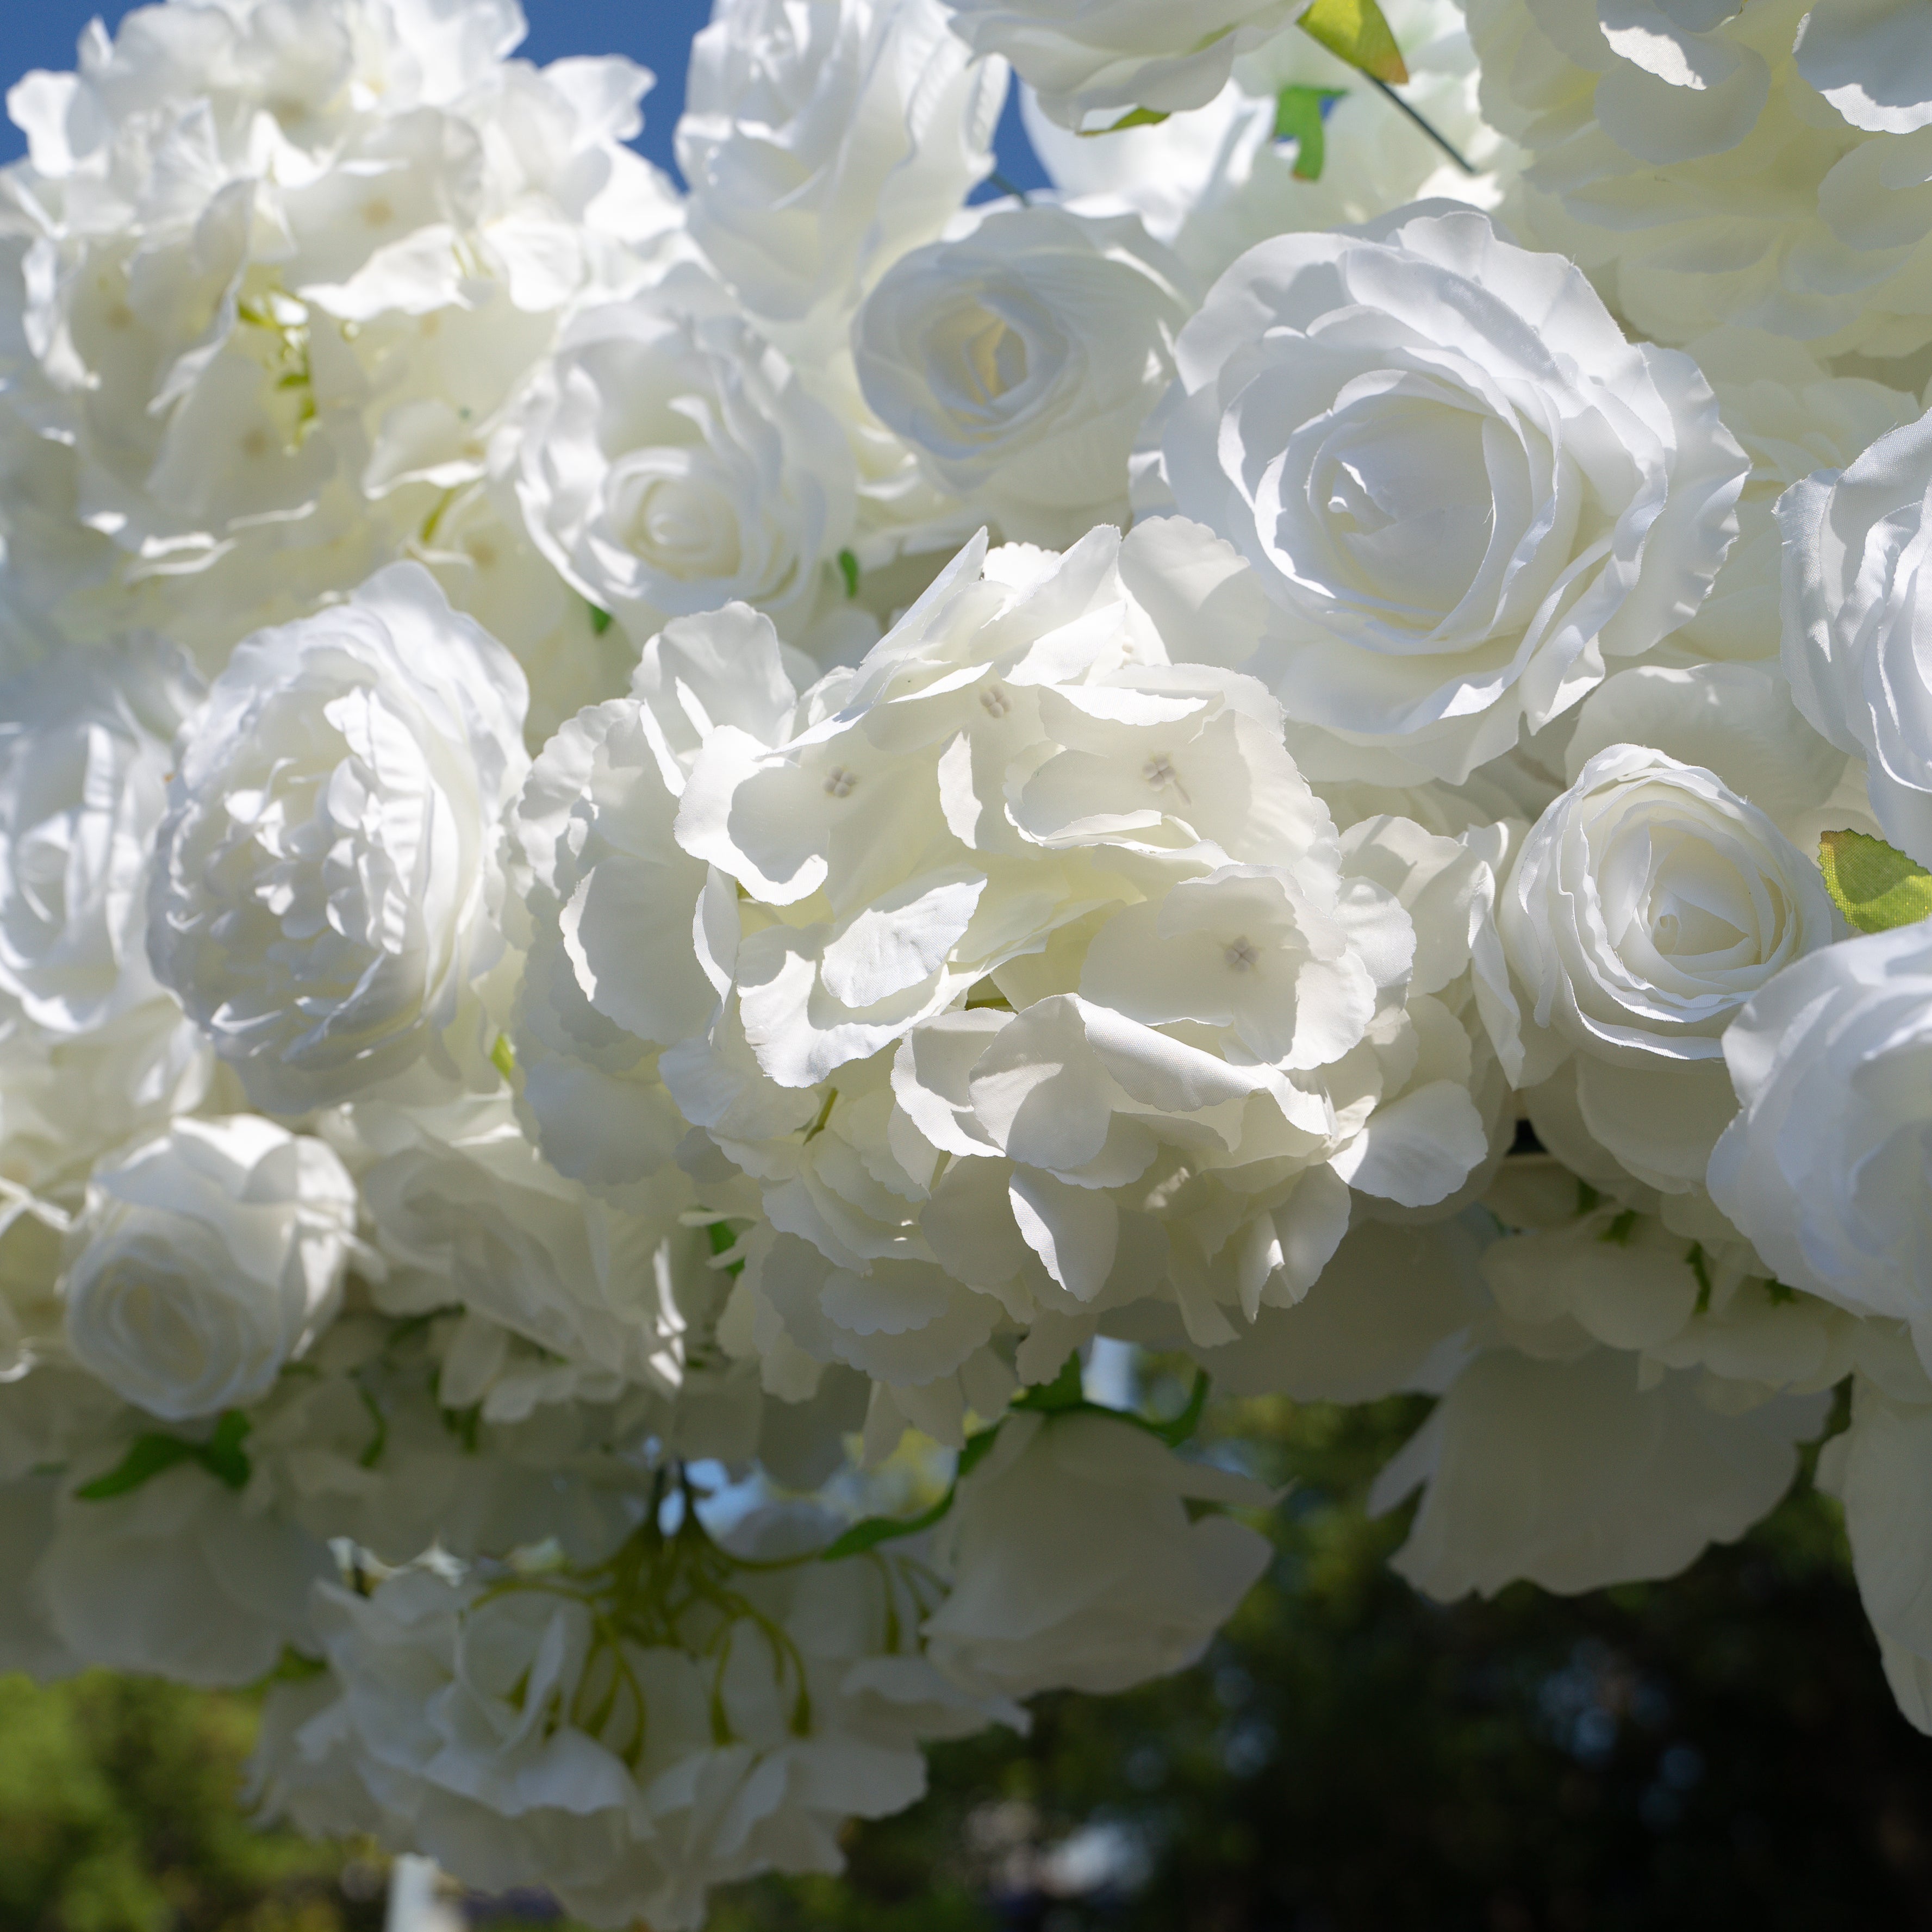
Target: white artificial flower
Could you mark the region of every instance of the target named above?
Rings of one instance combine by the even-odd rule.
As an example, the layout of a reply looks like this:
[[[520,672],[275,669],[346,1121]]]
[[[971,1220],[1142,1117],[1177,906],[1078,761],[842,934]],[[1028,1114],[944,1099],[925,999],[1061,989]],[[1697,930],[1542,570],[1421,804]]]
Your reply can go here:
[[[1932,621],[1932,412],[1882,436],[1844,470],[1820,470],[1794,485],[1779,500],[1777,514],[1784,542],[1784,665],[1796,702],[1808,721],[1834,745],[1865,760],[1870,804],[1888,840],[1923,862],[1932,862],[1932,748],[1924,724],[1932,694],[1924,656]]]
[[[994,212],[969,235],[903,256],[869,294],[853,322],[852,347],[860,384],[872,412],[917,452],[922,466],[937,485],[986,508],[1010,538],[1055,544],[1072,542],[1096,523],[1125,520],[1129,456],[1144,422],[1172,377],[1172,339],[1192,306],[1186,272],[1132,218],[1087,219],[1045,206]]]
[[[1834,940],[1838,925],[1815,863],[1790,844],[1767,814],[1730,791],[1715,775],[1638,743],[1614,743],[1592,756],[1526,837],[1497,902],[1497,926],[1520,1004],[1520,1030],[1506,1024],[1496,1042],[1507,1070],[1518,1086],[1543,1081],[1574,1052],[1580,1105],[1591,1132],[1641,1179],[1675,1192],[1700,1184],[1711,1148],[1735,1109],[1722,1036],[1747,1001],[1786,965]]]
[[[1910,0],[1837,0],[1837,4],[1817,6],[1801,21],[1792,52],[1798,70],[1854,127],[1870,131],[1906,134],[1932,125],[1932,43],[1927,39],[1923,18]]]
[[[1924,58],[1902,51],[1920,30],[1910,8],[1881,0],[1755,0],[1748,6],[1651,0],[1469,0],[1468,27],[1481,66],[1483,112],[1492,125],[1531,151],[1524,184],[1528,232],[1582,264],[1636,328],[1658,340],[1682,344],[1722,323],[1738,322],[1798,338],[1828,356],[1852,350],[1882,359],[1910,356],[1927,342],[1932,231],[1920,198],[1925,172],[1914,122],[1927,100]]]
[[[1678,1574],[1712,1541],[1733,1541],[1776,1504],[1798,1470],[1797,1443],[1818,1432],[1829,1403],[1826,1394],[1778,1396],[1731,1414],[1709,1399],[1720,1394],[1694,1373],[1672,1372],[1646,1386],[1632,1355],[1587,1343],[1559,1358],[1538,1360],[1507,1348],[1485,1352],[1462,1371],[1424,1426],[1378,1476],[1370,1501],[1374,1511],[1390,1510],[1420,1486],[1424,1492],[1408,1539],[1391,1561],[1398,1572],[1433,1598],[1449,1601],[1474,1591],[1488,1597],[1521,1578],[1563,1594]]]
[[[710,24],[696,34],[676,146],[679,164],[692,188],[686,216],[693,238],[753,314],[772,324],[806,325],[821,310],[842,321],[872,280],[902,252],[934,238],[992,166],[992,138],[1006,88],[1004,63],[973,60],[950,32],[940,0],[719,0]]]
[[[1402,94],[1478,172],[1468,174],[1381,92],[1308,34],[1286,32],[1235,62],[1234,76],[1205,107],[1093,138],[1054,123],[1028,88],[1021,103],[1028,133],[1046,172],[1078,212],[1096,213],[1125,205],[1208,283],[1256,242],[1288,230],[1330,229],[1368,221],[1412,202],[1440,197],[1490,208],[1497,206],[1513,151],[1478,112],[1475,60],[1456,0],[1390,0],[1382,8],[1410,74]],[[1318,157],[1276,136],[1280,92],[1288,88],[1319,90],[1322,150]]]
[[[501,1333],[521,1335],[560,1360],[668,1390],[681,1382],[686,1318],[678,1293],[709,1280],[694,1257],[704,1243],[701,1231],[679,1228],[675,1216],[691,1197],[674,1184],[656,1216],[626,1214],[610,1208],[551,1169],[519,1129],[508,1096],[492,1096],[407,1110],[375,1102],[346,1110],[365,1210],[384,1272],[371,1291],[378,1307],[397,1316],[427,1313],[459,1304]],[[486,1328],[475,1340],[500,1358],[504,1344]],[[464,1408],[446,1364],[445,1406]],[[470,1376],[479,1385],[494,1378],[473,1366]]]
[[[1179,340],[1180,387],[1164,437],[1168,476],[1180,508],[1235,543],[1279,608],[1274,682],[1290,716],[1359,748],[1351,776],[1461,779],[1576,703],[1617,661],[1644,654],[1695,613],[1736,530],[1734,506],[1748,467],[1695,364],[1676,352],[1630,344],[1575,268],[1505,243],[1478,212],[1403,212],[1353,235],[1284,236],[1252,250],[1221,279]]]
[[[1914,1180],[1932,1121],[1932,1093],[1920,1072],[1932,1064],[1932,942],[1922,924],[1853,938],[1814,954],[1782,972],[1755,998],[1724,1036],[1724,1053],[1742,1109],[1716,1147],[1708,1176],[1712,1196],[1781,1280],[1861,1314],[1908,1321],[1922,1351],[1932,1352],[1932,1244],[1928,1244],[1926,1191]]]
[[[472,621],[452,611],[426,570],[405,563],[379,573],[346,602],[248,640],[212,688],[206,710],[181,741],[151,890],[148,941],[152,962],[262,1108],[292,1113],[351,1097],[422,1066],[454,1078],[458,1055],[488,1046],[458,1036],[478,1022],[476,983],[502,953],[499,820],[525,775],[524,676],[505,650]]]
[[[0,687],[0,989],[16,999],[28,1022],[56,1039],[84,1034],[161,994],[148,967],[145,940],[147,865],[153,834],[163,813],[173,736],[200,700],[200,682],[175,654],[151,640],[119,650],[70,650]]]
[[[974,1690],[1022,1698],[1050,1688],[1114,1693],[1192,1664],[1267,1566],[1272,1551],[1264,1536],[1222,1514],[1190,1520],[1187,1501],[1264,1505],[1270,1498],[1263,1485],[1208,1465],[1184,1461],[1149,1432],[1130,1424],[1080,1412],[1059,1416],[1015,1414],[1000,1424],[999,1438],[966,1478],[935,1540],[935,1557],[952,1580],[948,1598],[923,1624],[928,1654],[948,1676]]]
[[[74,1358],[128,1400],[170,1420],[205,1416],[256,1401],[334,1316],[355,1230],[356,1189],[336,1154],[320,1140],[290,1133],[256,1115],[177,1120],[168,1132],[93,1174],[85,1209],[72,1232],[62,1283],[67,1342]]]
[[[816,1562],[824,1520],[797,1508],[764,1513],[733,1537],[753,1568],[690,1531],[668,1539],[650,1525],[599,1583],[561,1574],[496,1583],[425,1563],[392,1574],[365,1598],[331,1587],[316,1592],[316,1618],[340,1695],[303,1723],[277,1732],[292,1796],[339,1832],[358,1810],[347,1776],[362,1784],[382,1838],[427,1851],[465,1882],[491,1892],[543,1886],[579,1919],[616,1928],[645,1914],[669,1932],[692,1932],[704,1923],[710,1887],[767,1870],[837,1872],[843,1865],[836,1833],[847,1819],[901,1810],[925,1788],[920,1739],[963,1735],[1012,1710],[996,1696],[961,1694],[916,1653],[919,1587],[897,1562]]]
[[[394,557],[452,482],[482,474],[488,425],[576,299],[634,284],[674,244],[676,210],[669,183],[627,147],[650,76],[622,58],[566,60],[543,70],[505,58],[525,30],[520,9],[502,0],[470,0],[433,10],[396,0],[317,0],[292,17],[272,0],[144,7],[83,38],[76,74],[30,75],[10,96],[29,155],[0,176],[0,222],[16,240],[0,280],[0,336],[14,344],[0,442],[26,436],[58,452],[40,505],[27,595],[69,633],[111,635],[142,622],[166,632],[214,670],[239,635],[302,613]]]
[[[1236,57],[1286,28],[1302,10],[1297,0],[1198,0],[1182,9],[1151,0],[949,0],[954,28],[977,53],[1003,55],[1038,94],[1042,110],[1058,124],[1076,130],[1109,127],[1136,108],[1166,113],[1198,107],[1213,99],[1226,82]]]
[[[532,541],[579,593],[643,638],[667,619],[742,600],[766,610],[800,638],[828,602],[844,598],[838,558],[854,530],[856,482],[852,455],[838,419],[808,394],[784,357],[758,334],[709,276],[688,268],[633,298],[584,310],[563,333],[555,356],[533,382],[520,432],[516,489]]]

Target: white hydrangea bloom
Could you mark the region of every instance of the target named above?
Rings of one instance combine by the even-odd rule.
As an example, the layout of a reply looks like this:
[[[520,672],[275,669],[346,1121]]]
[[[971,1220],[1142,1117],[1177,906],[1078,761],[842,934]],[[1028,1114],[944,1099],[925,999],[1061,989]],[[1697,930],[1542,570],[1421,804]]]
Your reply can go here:
[[[270,1732],[284,1760],[263,1766],[272,1798],[279,1786],[308,1822],[339,1831],[374,1812],[380,1836],[427,1851],[464,1881],[493,1892],[542,1885],[578,1918],[615,1928],[647,1912],[652,1924],[691,1932],[704,1924],[710,1887],[766,1870],[837,1872],[843,1866],[836,1834],[847,1818],[901,1810],[925,1788],[920,1739],[963,1735],[1012,1710],[998,1699],[955,1690],[912,1647],[920,1587],[897,1562],[815,1562],[824,1520],[797,1510],[766,1513],[734,1536],[732,1550],[766,1566],[746,1569],[700,1535],[665,1538],[651,1525],[594,1579],[535,1576],[522,1588],[425,1565],[395,1573],[366,1598],[332,1587],[317,1592],[316,1614],[340,1696],[303,1722]],[[696,1572],[704,1589],[680,1588],[684,1573]]]
[[[1007,84],[1003,62],[972,60],[951,33],[939,0],[718,0],[711,24],[696,35],[676,146],[680,166],[692,187],[687,217],[692,237],[756,316],[811,332],[815,322],[842,320],[871,281],[904,250],[933,239],[992,167],[992,140]]]
[[[923,1625],[928,1654],[950,1676],[977,1691],[1023,1697],[1051,1688],[1113,1693],[1192,1664],[1267,1566],[1272,1551],[1264,1536],[1222,1514],[1190,1521],[1186,1500],[1264,1505],[1270,1499],[1263,1485],[1208,1465],[1185,1462],[1145,1430],[1090,1413],[1013,1415],[1000,1425],[999,1438],[961,1484],[955,1505],[935,1539],[935,1556],[952,1579],[948,1597]]]
[[[977,53],[1003,55],[1038,94],[1042,110],[1052,120],[1070,129],[1110,127],[1126,112],[1138,108],[1166,113],[1198,107],[1212,100],[1226,82],[1234,58],[1286,28],[1304,8],[1297,0],[1197,0],[1184,10],[1150,0],[948,0],[955,29]]]
[[[338,1158],[321,1140],[290,1133],[257,1115],[188,1119],[93,1175],[61,1283],[67,1341],[75,1359],[130,1402],[170,1420],[208,1415],[257,1400],[334,1314],[356,1227],[356,1188]]]
[[[1164,437],[1168,476],[1180,508],[1237,544],[1280,608],[1275,683],[1290,716],[1357,748],[1339,775],[1462,779],[1577,702],[1616,661],[1645,653],[1694,614],[1736,532],[1734,506],[1748,467],[1695,364],[1675,352],[1630,344],[1574,267],[1504,243],[1479,213],[1404,212],[1352,235],[1285,236],[1251,250],[1216,285],[1179,340],[1180,388]]]
[[[904,255],[873,289],[853,322],[853,351],[860,384],[872,411],[917,452],[922,466],[936,484],[983,508],[1011,538],[1054,544],[1070,544],[1097,523],[1125,520],[1130,453],[1143,424],[1173,376],[1172,339],[1193,305],[1186,272],[1132,218],[1087,219],[1046,206],[993,212],[970,234]]]
[[[476,982],[502,955],[499,820],[527,769],[521,734],[526,692],[521,672],[500,644],[450,608],[422,566],[404,563],[380,573],[346,603],[248,640],[212,688],[206,709],[181,743],[151,892],[148,938],[152,962],[263,1108],[291,1113],[344,1099],[419,1067],[454,1078],[460,1056],[482,1054]]]
[[[524,31],[514,0],[472,0],[434,10],[390,0],[332,0],[303,9],[298,29],[272,0],[214,6],[179,0],[134,10],[112,39],[98,26],[83,35],[76,73],[31,74],[8,97],[30,154],[0,176],[1,299],[9,427],[47,444],[74,555],[64,573],[40,548],[37,598],[66,628],[112,633],[145,621],[166,630],[215,668],[237,637],[352,585],[394,555],[452,482],[482,473],[484,428],[580,294],[632,285],[664,248],[678,218],[668,183],[626,148],[650,75],[622,58],[566,60],[543,70],[505,58]]]
[[[1924,21],[1908,0],[1840,0],[1839,5],[1817,7],[1800,22],[1793,51],[1798,71],[1854,127],[1874,132],[1911,134],[1932,124],[1932,47],[1924,32]]]

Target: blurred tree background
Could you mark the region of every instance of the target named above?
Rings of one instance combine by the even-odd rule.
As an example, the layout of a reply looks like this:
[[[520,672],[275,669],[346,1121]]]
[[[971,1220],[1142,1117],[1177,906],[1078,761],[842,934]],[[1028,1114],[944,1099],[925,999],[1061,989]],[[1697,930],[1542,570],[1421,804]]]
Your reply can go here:
[[[1361,1505],[1370,1478],[1426,1406],[1399,1400],[1358,1411],[1269,1401],[1230,1406],[1220,1419],[1260,1475],[1292,1486],[1271,1520],[1278,1560],[1198,1669],[1126,1697],[1041,1699],[1029,1738],[998,1732],[934,1752],[931,1796],[910,1813],[854,1831],[844,1880],[764,1882],[720,1896],[710,1932],[1622,1932],[1626,1928],[1932,1928],[1932,1746],[1896,1715],[1849,1577],[1834,1507],[1803,1483],[1764,1526],[1672,1582],[1556,1600],[1526,1587],[1444,1609],[1418,1598],[1384,1568],[1407,1516],[1370,1522]],[[0,1932],[376,1932],[383,1917],[380,1861],[250,1827],[237,1797],[253,1723],[251,1701],[97,1676],[44,1689],[0,1679]],[[544,1900],[464,1900],[465,1916],[489,1932],[559,1921]]]

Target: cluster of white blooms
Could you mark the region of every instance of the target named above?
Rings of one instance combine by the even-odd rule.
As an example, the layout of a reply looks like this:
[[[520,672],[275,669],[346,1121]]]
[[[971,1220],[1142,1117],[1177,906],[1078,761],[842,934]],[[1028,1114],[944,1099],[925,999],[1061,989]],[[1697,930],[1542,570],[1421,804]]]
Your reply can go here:
[[[256,1774],[262,1802],[314,1832],[368,1834],[488,1890],[544,1885],[589,1923],[698,1928],[716,1883],[838,1866],[842,1828],[919,1796],[924,1742],[1024,1718],[1037,1691],[1115,1691],[1195,1660],[1269,1562],[1266,1511],[1222,1397],[1437,1399],[1374,1499],[1417,1504],[1397,1568],[1432,1594],[1666,1577],[1772,1509],[1836,1412],[1817,1480],[1843,1500],[1858,1580],[1900,1706],[1932,1731],[1932,39],[1920,0],[722,0],[694,46],[676,184],[632,152],[649,75],[621,58],[520,62],[516,0],[161,0],[10,94],[28,157],[0,172],[0,1520],[10,1532],[0,1670],[144,1670],[208,1685],[272,1681]],[[1082,1370],[1097,1346],[1158,1354],[1196,1392],[1172,1419]],[[990,184],[992,132],[1014,86],[1054,185]]]

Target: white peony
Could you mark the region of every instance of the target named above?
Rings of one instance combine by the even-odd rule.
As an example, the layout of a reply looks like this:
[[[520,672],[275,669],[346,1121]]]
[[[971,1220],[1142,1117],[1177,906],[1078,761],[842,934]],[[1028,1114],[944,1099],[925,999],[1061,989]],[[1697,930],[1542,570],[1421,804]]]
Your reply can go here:
[[[520,732],[527,692],[514,660],[475,622],[452,611],[428,572],[410,563],[381,572],[346,603],[249,639],[212,689],[206,710],[180,746],[151,890],[148,944],[154,968],[237,1071],[257,1106],[288,1113],[346,1098],[422,1066],[453,1078],[460,1054],[481,1054],[476,983],[502,953],[498,820],[527,769]]]
[[[935,1556],[952,1581],[948,1598],[923,1625],[928,1654],[950,1676],[976,1690],[1024,1697],[1049,1688],[1112,1694],[1192,1664],[1267,1566],[1272,1551],[1264,1536],[1222,1514],[1190,1520],[1187,1501],[1265,1505],[1270,1492],[1252,1480],[1179,1457],[1144,1430],[1090,1413],[1012,1415],[1000,1425],[1000,1438],[964,1480],[935,1541]]]
[[[1932,414],[1880,436],[1844,470],[1818,470],[1780,498],[1777,511],[1784,543],[1784,665],[1796,703],[1810,722],[1836,746],[1865,760],[1870,803],[1888,840],[1922,862],[1932,862],[1932,746],[1925,731],[1932,691],[1925,659],[1932,617]]]
[[[535,380],[520,430],[516,489],[532,541],[579,592],[642,638],[668,618],[742,600],[765,610],[800,638],[826,604],[844,601],[837,559],[854,530],[856,482],[853,458],[838,420],[807,394],[786,359],[758,334],[713,281],[694,268],[626,302],[588,308],[564,332],[554,358]]]
[[[1291,716],[1360,748],[1348,776],[1431,773],[1457,782],[1577,702],[1616,661],[1646,652],[1696,610],[1726,551],[1747,465],[1694,364],[1675,352],[1630,344],[1575,269],[1504,243],[1480,214],[1420,212],[1395,215],[1354,235],[1285,236],[1252,250],[1225,275],[1179,339],[1180,389],[1164,438],[1168,477],[1180,508],[1235,542],[1280,609],[1275,684]]]
[[[256,1115],[186,1119],[92,1178],[86,1209],[73,1229],[62,1286],[68,1344],[75,1359],[131,1402],[171,1420],[205,1416],[258,1400],[334,1314],[356,1228],[356,1190],[339,1159],[322,1141],[290,1133]]]
[[[1090,220],[1045,206],[993,213],[968,236],[920,249],[900,259],[873,290],[853,322],[853,350],[860,383],[873,413],[917,451],[922,468],[938,485],[983,507],[1010,537],[1052,544],[1070,543],[1098,522],[1123,520],[1128,495],[1128,458],[1143,423],[1172,376],[1172,339],[1192,305],[1186,272],[1130,218]]]
[[[200,682],[174,653],[152,641],[115,650],[70,651],[0,688],[0,989],[17,1000],[27,1022],[56,1038],[84,1034],[161,994],[148,968],[145,943],[147,870],[151,842],[164,809],[173,737],[200,701]]]
[[[1925,1190],[1916,1181],[1932,1130],[1932,1090],[1923,1076],[1932,1059],[1932,941],[1923,925],[1856,938],[1813,955],[1780,974],[1750,1004],[1726,1034],[1724,1050],[1742,1108],[1718,1145],[1708,1170],[1711,1194],[1781,1280],[1859,1313],[1909,1321],[1922,1352],[1932,1352],[1932,1245]]]
[[[1052,120],[1070,129],[1106,128],[1135,108],[1168,113],[1202,106],[1220,92],[1237,56],[1284,29],[1304,8],[1298,0],[1198,0],[1183,10],[1153,0],[948,0],[955,29],[977,53],[1003,55],[1038,94],[1042,108]]]
[[[934,238],[992,166],[992,137],[1006,88],[1003,63],[970,61],[936,0],[720,0],[710,25],[697,34],[676,141],[679,164],[692,186],[686,217],[692,236],[753,314],[769,322],[810,325],[822,310],[840,321],[869,283],[902,251]]]

